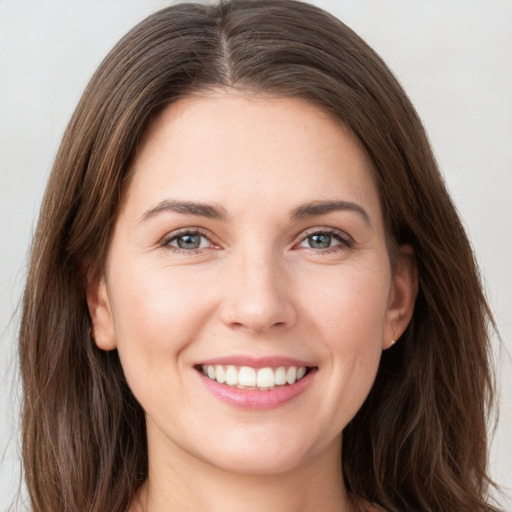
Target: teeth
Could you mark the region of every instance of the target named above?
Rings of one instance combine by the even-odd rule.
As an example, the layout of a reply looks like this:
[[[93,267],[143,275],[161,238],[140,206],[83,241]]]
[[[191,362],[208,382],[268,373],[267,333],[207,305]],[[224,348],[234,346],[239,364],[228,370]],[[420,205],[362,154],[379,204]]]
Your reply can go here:
[[[216,381],[222,384],[243,389],[258,389],[262,390],[275,389],[275,386],[280,386],[293,384],[304,377],[307,371],[307,367],[279,367],[275,369],[268,367],[256,369],[251,367],[245,366],[238,367],[233,365],[224,366],[222,365],[203,365],[201,369],[203,374]]]
[[[288,384],[292,384],[296,381],[297,373],[297,368],[295,367],[289,367],[286,372],[286,380]]]
[[[260,388],[266,388],[273,387],[275,383],[275,379],[274,372],[271,368],[263,368],[258,370],[257,375],[257,381],[256,385]]]
[[[237,369],[233,366],[228,366],[226,373],[226,383],[227,385],[234,386],[238,385],[238,373]]]
[[[222,383],[226,382],[226,373],[221,365],[216,365],[215,368],[215,374],[214,379],[218,380],[217,381],[217,382]]]
[[[248,387],[252,387],[256,386],[256,379],[257,381],[256,371],[252,368],[244,366],[240,369],[238,377],[238,384],[244,386]]]
[[[286,369],[283,367],[279,367],[275,372],[275,385],[282,385],[286,384]]]

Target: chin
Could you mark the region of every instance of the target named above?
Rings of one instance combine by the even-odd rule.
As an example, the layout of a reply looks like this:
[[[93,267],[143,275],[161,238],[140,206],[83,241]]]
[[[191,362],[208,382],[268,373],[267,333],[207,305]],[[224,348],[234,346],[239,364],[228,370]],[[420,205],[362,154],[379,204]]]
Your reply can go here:
[[[217,443],[202,451],[204,460],[219,468],[229,472],[250,475],[275,475],[289,472],[299,467],[321,450],[313,448],[310,443],[285,435],[281,435],[269,440],[268,435],[259,437],[255,436],[252,440],[247,438],[242,442],[235,442]]]

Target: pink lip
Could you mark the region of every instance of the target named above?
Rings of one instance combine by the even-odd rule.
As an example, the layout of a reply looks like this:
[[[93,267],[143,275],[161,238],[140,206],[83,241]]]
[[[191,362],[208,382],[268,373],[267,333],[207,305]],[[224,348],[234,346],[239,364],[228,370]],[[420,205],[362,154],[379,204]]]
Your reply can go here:
[[[307,367],[311,368],[317,366],[310,362],[309,362],[287,357],[274,356],[260,357],[256,357],[235,355],[204,360],[197,363],[197,366],[206,365],[223,365],[246,366],[254,368],[259,368],[268,367],[277,368],[281,366],[286,366]]]
[[[232,387],[225,384],[221,384],[209,378],[198,371],[197,374],[206,388],[217,398],[230,405],[238,408],[252,410],[264,410],[273,409],[283,405],[297,397],[305,391],[311,383],[317,370],[315,368],[308,373],[300,380],[291,385],[287,385],[264,391],[254,390],[245,390]],[[284,364],[280,364],[276,366],[287,366]],[[275,366],[268,364],[264,366]],[[303,364],[298,366],[307,366]]]

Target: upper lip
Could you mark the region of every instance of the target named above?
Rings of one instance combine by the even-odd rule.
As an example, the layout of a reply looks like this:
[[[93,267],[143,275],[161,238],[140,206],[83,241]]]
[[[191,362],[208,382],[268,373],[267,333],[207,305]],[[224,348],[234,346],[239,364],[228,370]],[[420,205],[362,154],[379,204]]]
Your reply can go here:
[[[245,366],[256,368],[272,367],[276,368],[281,366],[286,367],[294,366],[299,367],[315,367],[316,365],[310,362],[289,357],[283,356],[271,356],[257,357],[242,355],[233,355],[231,356],[218,357],[202,360],[196,364],[199,366],[204,365],[222,365]]]

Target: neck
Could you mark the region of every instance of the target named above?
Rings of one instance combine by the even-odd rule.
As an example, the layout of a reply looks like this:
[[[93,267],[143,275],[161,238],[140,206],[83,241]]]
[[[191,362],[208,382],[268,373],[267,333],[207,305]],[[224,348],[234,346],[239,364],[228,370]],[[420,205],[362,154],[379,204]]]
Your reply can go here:
[[[315,457],[308,457],[307,464],[299,464],[286,471],[253,474],[228,471],[203,460],[197,458],[173,445],[161,450],[162,445],[158,443],[159,449],[152,450],[151,441],[149,445],[149,471],[148,478],[130,512],[168,512],[174,510],[189,512],[200,510],[210,512],[260,512],[265,509],[280,512],[354,512],[355,508],[345,490],[341,470],[341,437]]]

